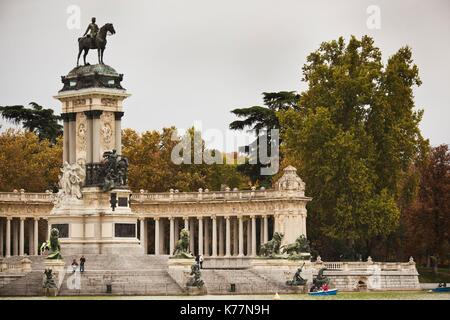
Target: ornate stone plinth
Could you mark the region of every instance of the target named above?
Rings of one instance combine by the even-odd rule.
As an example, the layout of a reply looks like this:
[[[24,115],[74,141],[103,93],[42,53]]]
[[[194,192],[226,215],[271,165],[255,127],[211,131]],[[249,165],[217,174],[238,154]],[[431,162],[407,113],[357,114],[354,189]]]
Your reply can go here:
[[[46,259],[44,262],[45,269],[51,269],[52,271],[54,281],[56,285],[56,288],[43,288],[43,294],[49,296],[56,296],[63,282],[66,273],[64,260],[58,259]],[[43,285],[45,280],[45,275],[43,275]]]
[[[187,259],[169,258],[168,263],[168,273],[180,287],[185,288],[187,282],[190,277],[191,267],[195,262],[195,259]]]

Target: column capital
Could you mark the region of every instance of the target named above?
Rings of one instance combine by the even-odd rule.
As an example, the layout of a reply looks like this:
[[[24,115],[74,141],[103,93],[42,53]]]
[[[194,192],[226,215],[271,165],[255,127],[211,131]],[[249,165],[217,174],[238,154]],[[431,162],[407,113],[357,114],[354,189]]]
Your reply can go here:
[[[24,217],[22,216],[18,218],[22,221],[23,221],[27,219],[27,217]]]
[[[119,120],[121,120],[122,116],[123,118],[124,112],[114,112],[114,116],[116,121]]]
[[[147,218],[145,217],[138,217],[139,222],[140,221],[143,221]]]
[[[14,218],[12,216],[8,216],[5,218],[9,221],[10,221]]]
[[[35,217],[33,218],[35,221],[39,221],[40,219],[40,217]]]
[[[200,216],[196,218],[200,221],[203,220],[203,216]]]
[[[224,215],[224,219],[228,220],[232,217],[231,216],[227,216],[229,215],[225,216]]]
[[[90,110],[88,111],[84,111],[84,112],[88,119],[95,119],[93,118],[99,119],[101,114],[104,112],[101,110]]]
[[[211,215],[211,219],[214,220],[218,219],[217,218],[216,215]]]
[[[160,217],[159,216],[152,218],[156,221],[159,221],[160,219]]]
[[[176,217],[171,216],[167,218],[170,220],[168,221],[174,221]]]
[[[251,219],[255,219],[256,217],[256,215],[252,214],[254,215],[250,215],[249,218]]]
[[[73,121],[77,120],[76,119],[76,113],[74,112],[70,112],[68,113],[63,113],[61,114],[61,118],[62,118],[64,122]]]

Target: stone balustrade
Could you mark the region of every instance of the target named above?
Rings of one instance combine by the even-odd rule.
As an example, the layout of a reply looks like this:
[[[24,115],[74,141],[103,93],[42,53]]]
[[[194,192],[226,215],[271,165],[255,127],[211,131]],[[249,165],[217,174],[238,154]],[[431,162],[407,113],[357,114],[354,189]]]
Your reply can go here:
[[[0,272],[15,273],[21,273],[30,272],[32,268],[31,267],[31,260],[27,258],[24,258],[19,261],[11,262],[6,263],[6,259],[0,258]]]

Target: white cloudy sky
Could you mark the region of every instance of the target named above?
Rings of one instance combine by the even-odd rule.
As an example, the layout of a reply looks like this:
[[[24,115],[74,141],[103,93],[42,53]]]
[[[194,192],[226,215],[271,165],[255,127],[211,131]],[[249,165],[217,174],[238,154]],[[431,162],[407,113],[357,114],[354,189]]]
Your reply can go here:
[[[32,101],[54,108],[59,114],[60,106],[52,97],[61,87],[60,78],[75,66],[77,51],[77,39],[84,31],[92,16],[96,16],[99,27],[108,21],[114,23],[117,33],[109,38],[104,61],[125,75],[123,83],[132,96],[127,100],[123,127],[131,127],[141,131],[174,125],[185,129],[200,120],[204,129],[218,129],[224,132],[233,119],[231,108],[261,104],[261,92],[283,90],[302,90],[306,87],[301,82],[301,68],[308,53],[316,49],[321,42],[343,36],[368,34],[374,38],[386,58],[403,45],[412,46],[415,62],[419,67],[423,85],[415,90],[416,105],[426,110],[421,126],[424,136],[430,139],[432,144],[449,143],[450,95],[450,0],[412,1],[375,0],[307,1],[281,0],[165,0],[126,1],[0,0],[0,37],[1,41],[0,78],[0,105],[25,104]],[[381,29],[368,29],[366,8],[370,5],[378,5],[381,10]],[[69,29],[67,7],[77,4],[81,10],[81,29]],[[229,140],[224,148],[218,140],[211,146],[229,150],[235,148]],[[96,61],[96,52],[91,52],[88,59],[92,63]]]

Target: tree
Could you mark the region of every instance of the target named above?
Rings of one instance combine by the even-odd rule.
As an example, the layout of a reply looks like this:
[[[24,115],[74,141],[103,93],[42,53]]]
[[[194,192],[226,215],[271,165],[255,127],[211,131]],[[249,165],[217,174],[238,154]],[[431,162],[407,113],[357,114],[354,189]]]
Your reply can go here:
[[[24,189],[29,192],[42,192],[53,187],[58,181],[59,169],[61,164],[62,152],[62,139],[58,138],[55,145],[46,139],[40,140],[38,136],[33,132],[26,132],[10,129],[0,134],[0,191],[6,192],[10,192],[15,189]]]
[[[420,174],[418,196],[412,204],[404,210],[404,221],[406,232],[406,237],[405,241],[407,253],[415,257],[419,260],[428,259],[432,256],[438,258],[441,262],[450,259],[449,253],[450,243],[450,153],[448,145],[443,144],[430,150],[430,155],[418,170]]]
[[[0,106],[0,113],[3,118],[12,122],[15,124],[21,124],[23,128],[37,134],[40,140],[47,139],[53,143],[56,143],[57,138],[62,135],[62,127],[59,123],[62,117],[55,115],[53,109],[46,109],[34,102],[30,103],[31,108],[26,108],[22,105],[6,106]]]
[[[265,136],[265,140],[268,144],[268,150],[270,150],[270,146],[272,139],[270,132],[271,129],[280,129],[280,124],[276,112],[280,110],[286,110],[297,107],[299,95],[292,91],[283,91],[279,92],[264,92],[263,95],[264,106],[254,106],[246,108],[238,108],[230,111],[239,118],[245,118],[242,120],[237,120],[232,122],[228,127],[233,130],[244,130],[246,127],[255,132],[256,140],[249,145],[244,147],[244,151],[249,157],[247,163],[238,166],[238,170],[249,176],[254,184],[260,184],[266,187],[270,186],[272,181],[272,176],[261,176],[261,167],[267,166],[259,162],[259,149],[261,136]],[[252,155],[257,155],[255,160]],[[251,163],[256,162],[256,164]]]
[[[291,163],[297,166],[307,185],[307,194],[313,197],[309,210],[310,237],[315,246],[333,258],[346,253],[352,255],[359,253],[370,255],[378,244],[383,242],[398,229],[400,215],[399,200],[411,165],[422,160],[428,143],[422,138],[418,125],[422,115],[422,111],[415,111],[412,87],[420,84],[417,67],[412,63],[410,47],[402,48],[383,65],[381,51],[374,45],[372,37],[364,36],[360,41],[352,36],[347,45],[342,37],[335,41],[323,42],[317,50],[309,55],[303,69],[303,80],[307,82],[308,89],[301,93],[298,108],[276,112],[281,120],[284,153]]]

